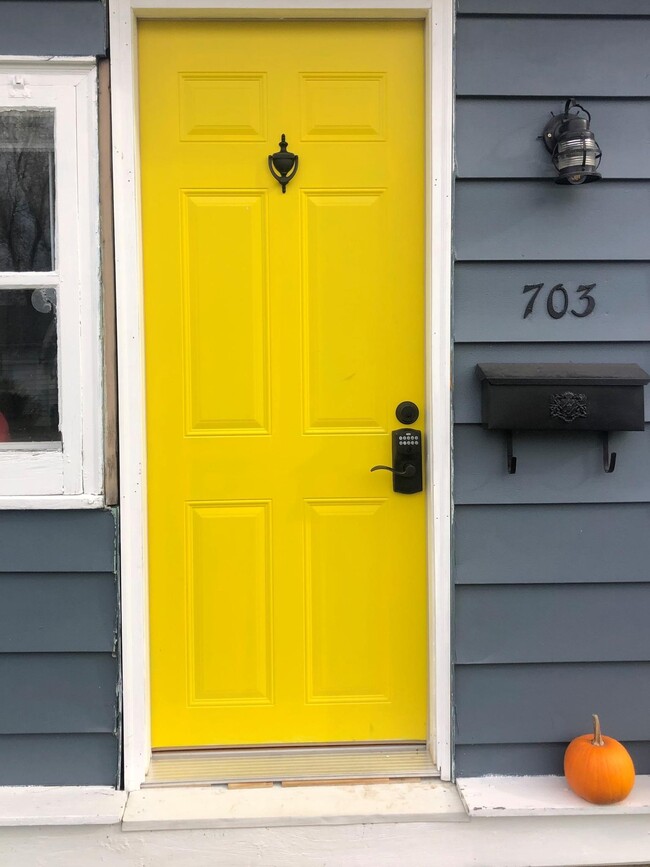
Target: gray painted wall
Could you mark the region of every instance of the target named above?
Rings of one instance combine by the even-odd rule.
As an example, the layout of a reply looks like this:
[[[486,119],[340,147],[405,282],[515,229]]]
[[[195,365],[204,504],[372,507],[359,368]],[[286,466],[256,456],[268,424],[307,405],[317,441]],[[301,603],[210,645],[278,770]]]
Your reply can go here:
[[[0,785],[119,785],[120,737],[117,705],[119,666],[116,636],[117,619],[116,516],[109,510],[0,512],[0,694],[5,698],[0,704]],[[107,50],[106,5],[99,0],[0,0],[0,55],[37,55],[104,56]]]
[[[116,527],[115,514],[110,510],[0,512],[0,694],[6,698],[0,704],[0,785],[116,785],[119,781],[120,734],[116,700],[119,676],[117,623]]]
[[[107,49],[106,7],[102,0],[0,0],[0,55],[21,55],[44,56],[56,55],[83,56],[105,56]]]
[[[591,713],[599,711],[605,730],[628,745],[640,773],[650,773],[650,629],[650,431],[613,434],[610,445],[619,455],[615,473],[605,475],[597,434],[516,434],[517,475],[507,475],[503,433],[483,431],[476,363],[495,361],[633,361],[650,371],[650,69],[650,1],[636,0],[459,0],[457,28],[456,202],[455,219],[455,676],[456,770],[458,775],[561,773],[566,742],[589,729]],[[550,112],[558,113],[568,96],[580,97],[593,116],[593,128],[603,148],[602,182],[576,189],[553,184],[554,169],[538,137]],[[595,283],[596,308],[591,316],[551,319],[542,293],[531,316],[524,320],[524,285],[543,282],[547,289],[562,281],[579,312],[578,285]],[[646,419],[650,422],[650,396],[646,393]]]
[[[473,370],[478,361],[629,361],[650,369],[650,273],[647,237],[650,220],[650,59],[650,0],[460,0],[457,33],[457,141],[455,315],[455,528],[455,678],[456,768],[459,775],[495,773],[561,773],[565,742],[588,727],[591,712],[600,712],[605,730],[627,743],[640,773],[650,773],[649,631],[645,627],[650,615],[650,430],[612,436],[619,462],[613,476],[603,474],[596,436],[523,435],[515,439],[518,475],[506,475],[503,436],[480,429],[479,385]],[[112,512],[0,512],[0,691],[11,699],[0,704],[0,784],[114,784],[118,778],[120,733],[116,713],[119,672],[116,642],[115,516]],[[106,8],[100,0],[0,0],[0,54],[102,56],[107,51]],[[553,169],[537,137],[550,111],[559,112],[566,96],[582,97],[593,114],[593,125],[605,153],[602,184],[563,190],[552,183]],[[539,301],[533,316],[523,321],[524,284],[563,282],[574,299],[578,284],[595,282],[596,311],[588,318],[550,319]]]

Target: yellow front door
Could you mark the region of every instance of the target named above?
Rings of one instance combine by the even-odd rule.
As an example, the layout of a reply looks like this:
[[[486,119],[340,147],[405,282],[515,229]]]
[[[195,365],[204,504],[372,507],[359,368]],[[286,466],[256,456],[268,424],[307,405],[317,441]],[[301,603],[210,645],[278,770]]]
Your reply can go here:
[[[146,22],[140,25],[139,58],[144,258],[153,745],[172,746],[425,740],[427,733],[426,494],[394,494],[389,472],[369,472],[374,464],[390,464],[396,405],[415,400],[424,418],[424,234],[423,31],[419,22]],[[268,155],[276,151],[282,133],[299,159],[297,173],[284,192],[269,170]]]

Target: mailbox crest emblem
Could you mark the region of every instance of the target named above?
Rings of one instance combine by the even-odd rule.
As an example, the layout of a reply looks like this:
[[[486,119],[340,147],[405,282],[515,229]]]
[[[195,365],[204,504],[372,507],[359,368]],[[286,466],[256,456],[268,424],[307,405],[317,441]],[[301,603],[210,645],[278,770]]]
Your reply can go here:
[[[574,421],[579,418],[587,417],[587,396],[583,393],[576,393],[569,391],[550,395],[550,413],[551,417],[558,418],[565,422],[569,423]]]

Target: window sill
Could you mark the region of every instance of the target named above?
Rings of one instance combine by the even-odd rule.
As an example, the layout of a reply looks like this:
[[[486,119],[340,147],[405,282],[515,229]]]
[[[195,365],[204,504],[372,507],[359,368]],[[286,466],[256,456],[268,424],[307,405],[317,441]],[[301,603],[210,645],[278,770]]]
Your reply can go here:
[[[22,786],[20,787],[0,787],[0,827],[19,826],[88,825],[107,825],[118,824],[122,818],[128,794],[108,787],[60,787]]]
[[[650,814],[650,775],[637,776],[634,788],[625,800],[617,804],[606,806],[591,804],[578,797],[569,788],[563,776],[534,776],[528,777],[498,776],[471,778],[458,778],[457,783],[458,791],[470,818],[520,817],[605,816]]]
[[[36,495],[30,496],[8,495],[0,496],[0,510],[64,510],[100,508],[104,506],[104,495],[92,495],[80,494],[78,495]]]

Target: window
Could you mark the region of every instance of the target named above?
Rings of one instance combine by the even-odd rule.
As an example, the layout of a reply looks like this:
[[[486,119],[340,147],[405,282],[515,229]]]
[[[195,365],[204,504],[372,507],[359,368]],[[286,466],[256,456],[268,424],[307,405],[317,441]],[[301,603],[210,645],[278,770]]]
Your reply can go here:
[[[21,498],[31,498],[43,506],[98,504],[101,491],[101,365],[99,329],[99,247],[95,70],[90,63],[62,63],[22,64],[9,61],[0,63],[0,507],[21,506]]]

